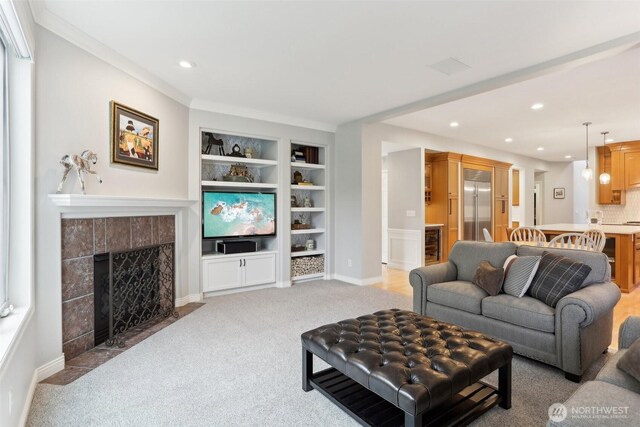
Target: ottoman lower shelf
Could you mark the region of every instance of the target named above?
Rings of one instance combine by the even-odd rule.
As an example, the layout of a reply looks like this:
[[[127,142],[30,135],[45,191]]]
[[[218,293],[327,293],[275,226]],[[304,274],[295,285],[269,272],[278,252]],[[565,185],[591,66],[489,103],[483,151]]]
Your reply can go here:
[[[363,425],[372,426],[399,427],[405,425],[405,415],[403,411],[334,368],[330,368],[313,374],[310,380],[312,387],[317,390],[356,420]],[[477,382],[461,391],[450,400],[423,415],[423,426],[430,426],[462,426],[466,425],[496,405],[500,403],[501,398],[496,388],[482,382]]]

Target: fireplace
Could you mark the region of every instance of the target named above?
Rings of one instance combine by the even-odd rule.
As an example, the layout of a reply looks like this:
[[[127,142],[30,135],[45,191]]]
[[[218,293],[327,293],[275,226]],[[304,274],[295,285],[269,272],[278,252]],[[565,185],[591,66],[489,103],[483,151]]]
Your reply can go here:
[[[173,244],[169,243],[132,250],[94,255],[94,342],[96,346],[104,342],[109,346],[115,345],[124,346],[122,334],[157,318],[165,318],[176,313],[174,307],[173,270],[174,249]]]
[[[65,359],[69,360],[103,342],[120,345],[119,335],[131,328],[137,327],[156,317],[169,315],[174,312],[174,267],[175,215],[156,216],[63,219],[61,224],[62,282],[62,317],[63,349]],[[115,278],[108,276],[110,272],[114,273]]]

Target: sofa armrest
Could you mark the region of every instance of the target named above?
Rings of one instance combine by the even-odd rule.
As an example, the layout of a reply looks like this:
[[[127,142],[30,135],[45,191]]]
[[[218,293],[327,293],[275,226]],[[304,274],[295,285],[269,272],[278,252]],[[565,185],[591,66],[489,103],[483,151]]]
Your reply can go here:
[[[621,325],[619,331],[619,349],[628,348],[635,341],[640,338],[640,316],[629,316]]]
[[[584,311],[584,315],[582,319],[577,319],[580,327],[585,327],[591,324],[604,315],[610,312],[621,298],[621,293],[618,286],[610,282],[606,282],[587,286],[560,299],[556,307],[556,313],[561,313],[564,308],[570,305],[575,305],[579,307]]]
[[[457,280],[457,269],[453,262],[447,262],[414,269],[410,272],[409,279],[410,283],[413,288],[413,310],[420,314],[425,314],[427,287],[433,284]]]

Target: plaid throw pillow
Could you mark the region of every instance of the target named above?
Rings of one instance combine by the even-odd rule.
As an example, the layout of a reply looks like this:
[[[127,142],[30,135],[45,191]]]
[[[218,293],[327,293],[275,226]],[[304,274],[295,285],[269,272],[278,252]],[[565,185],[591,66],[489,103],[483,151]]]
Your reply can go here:
[[[537,272],[531,285],[528,290],[528,294],[550,306],[555,307],[561,298],[579,289],[581,285],[591,271],[591,267],[585,264],[577,262],[568,258],[544,252]]]

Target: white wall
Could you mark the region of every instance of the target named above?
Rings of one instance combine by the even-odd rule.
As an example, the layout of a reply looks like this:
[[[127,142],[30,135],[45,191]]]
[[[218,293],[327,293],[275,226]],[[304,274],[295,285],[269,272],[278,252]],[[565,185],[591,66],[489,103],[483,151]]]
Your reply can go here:
[[[402,150],[387,154],[388,188],[389,207],[388,211],[389,227],[393,229],[414,230],[422,231],[424,227],[424,216],[423,212],[424,204],[423,165],[423,150],[419,149]],[[414,211],[414,217],[407,216],[407,211]]]
[[[544,185],[543,210],[543,219],[541,224],[572,223],[574,216],[574,193],[573,189],[574,175],[574,167],[572,162],[566,163],[550,163],[548,170],[542,174],[542,178]],[[554,188],[565,188],[565,199],[554,199],[553,194]]]
[[[200,160],[201,150],[201,140],[200,129],[205,128],[233,134],[243,134],[279,141],[279,161],[281,166],[279,170],[278,211],[278,240],[279,248],[290,248],[290,234],[286,233],[291,217],[283,207],[289,204],[290,196],[290,182],[291,178],[288,165],[290,161],[290,141],[295,141],[319,144],[326,146],[329,154],[333,148],[334,137],[333,133],[241,117],[192,109],[189,114],[189,173],[189,198],[199,200],[201,188]],[[199,281],[200,272],[201,240],[200,204],[192,208],[188,218],[189,248],[190,293],[196,293],[200,291]],[[278,281],[282,284],[288,284],[290,277],[290,261],[281,250],[278,265]],[[332,263],[333,257],[330,250],[325,259],[329,264],[329,271],[332,271]],[[331,225],[331,217],[330,212],[324,217]],[[331,174],[332,166],[330,158],[327,173]]]
[[[41,365],[60,356],[62,351],[60,260],[50,254],[59,252],[59,214],[46,195],[55,192],[62,170],[57,161],[65,154],[77,153],[90,148],[98,154],[98,162],[94,168],[102,177],[103,183],[99,184],[89,176],[86,181],[88,194],[173,198],[188,198],[187,182],[188,108],[182,105],[108,64],[44,29],[37,26],[36,35],[38,54],[36,65],[36,173],[35,178],[36,200],[36,276],[37,364]],[[152,171],[131,167],[110,165],[110,114],[109,103],[113,99],[159,119],[159,171]],[[78,185],[72,177],[62,191],[76,193],[80,191]],[[181,287],[189,283],[188,277],[177,278],[177,297],[185,293]]]
[[[586,223],[586,212],[589,208],[589,189],[592,184],[588,183],[582,178],[581,174],[586,166],[586,161],[573,161],[573,215],[572,222],[574,223],[581,224]]]
[[[353,281],[359,280],[364,277],[362,271],[363,229],[362,225],[363,161],[362,132],[361,125],[357,123],[343,125],[338,127],[335,134],[334,175],[335,189],[332,194],[334,202],[334,252],[335,256],[334,273],[342,279],[347,278]],[[380,203],[376,208],[381,221]],[[377,166],[380,180],[380,162]],[[381,147],[376,147],[379,156]],[[380,225],[377,232],[381,236]],[[381,193],[380,185],[377,192]],[[382,251],[379,245],[378,252]],[[368,148],[372,151],[376,148]]]

